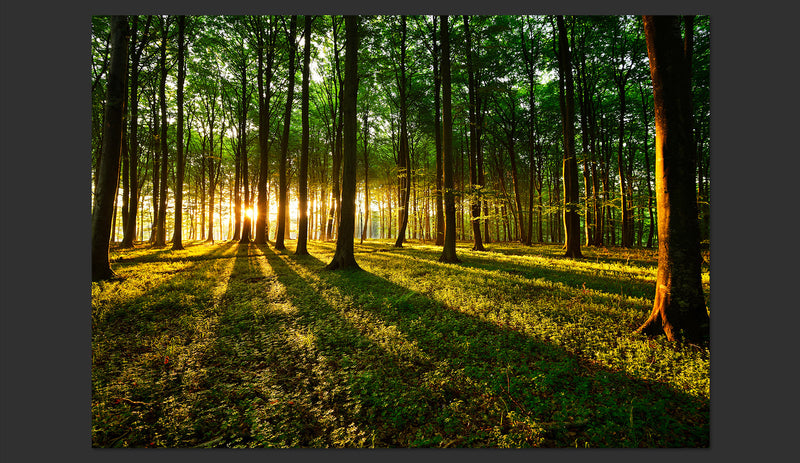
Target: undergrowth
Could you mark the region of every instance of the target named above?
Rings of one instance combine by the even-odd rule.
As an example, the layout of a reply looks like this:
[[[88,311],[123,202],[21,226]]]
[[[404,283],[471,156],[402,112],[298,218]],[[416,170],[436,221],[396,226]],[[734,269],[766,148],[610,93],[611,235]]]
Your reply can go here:
[[[584,260],[563,259],[559,245],[490,244],[488,252],[472,252],[464,242],[458,249],[461,265],[439,264],[440,247],[413,242],[395,249],[389,241],[371,240],[356,246],[356,259],[364,272],[323,271],[333,254],[335,243],[309,242],[310,257],[275,251],[272,246],[190,243],[183,252],[154,247],[112,251],[112,267],[123,279],[92,284],[92,442],[95,447],[706,447],[709,443],[709,349],[633,335],[651,309],[657,264],[653,251],[583,248]],[[702,280],[708,291],[707,268]]]

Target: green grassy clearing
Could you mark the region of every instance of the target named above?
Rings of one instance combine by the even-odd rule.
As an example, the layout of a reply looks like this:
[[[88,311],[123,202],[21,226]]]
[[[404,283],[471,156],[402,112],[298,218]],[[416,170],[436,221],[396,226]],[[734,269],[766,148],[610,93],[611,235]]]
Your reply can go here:
[[[373,240],[356,246],[357,260],[365,272],[322,272],[334,252],[334,243],[309,242],[311,256],[299,257],[264,246],[190,243],[184,251],[143,248],[112,252],[113,267],[125,280],[92,284],[92,440],[95,447],[700,447],[709,446],[709,353],[707,349],[631,335],[651,309],[657,261],[652,251],[584,248],[585,260],[560,259],[560,246],[493,244],[484,253],[470,252],[468,242],[459,246],[460,265],[440,264],[438,247],[413,242],[398,250],[388,241]]]

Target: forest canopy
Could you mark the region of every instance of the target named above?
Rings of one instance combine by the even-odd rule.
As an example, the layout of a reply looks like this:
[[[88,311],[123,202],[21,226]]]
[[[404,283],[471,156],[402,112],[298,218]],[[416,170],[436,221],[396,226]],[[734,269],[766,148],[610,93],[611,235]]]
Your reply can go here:
[[[335,16],[298,17],[294,35],[286,16],[128,16],[123,137],[111,232],[111,242],[165,244],[175,236],[177,222],[184,240],[255,240],[261,227],[267,240],[277,239],[281,176],[286,192],[285,237],[292,240],[298,237],[301,161],[304,141],[301,105],[304,49],[309,44],[306,191],[308,239],[336,240],[340,204],[342,165],[342,89],[344,81],[345,20]],[[577,201],[566,202],[562,110],[558,27],[554,16],[451,16],[449,22],[452,99],[452,161],[457,240],[505,241],[565,243],[564,208],[574,208],[579,217],[581,245],[654,247],[657,243],[655,195],[653,188],[655,132],[652,83],[641,16],[566,16],[564,21],[573,85]],[[361,16],[359,23],[355,239],[434,240],[443,233],[441,169],[441,23],[433,16]],[[710,178],[709,17],[697,15],[692,21],[691,84],[698,212],[702,241],[708,243]],[[98,185],[111,52],[110,17],[92,17],[91,118],[92,195]]]

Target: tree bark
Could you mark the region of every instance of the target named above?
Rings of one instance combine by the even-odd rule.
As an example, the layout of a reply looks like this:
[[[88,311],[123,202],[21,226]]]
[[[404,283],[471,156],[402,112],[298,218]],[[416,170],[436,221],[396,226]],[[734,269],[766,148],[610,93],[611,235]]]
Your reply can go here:
[[[302,85],[301,107],[302,115],[302,128],[301,155],[298,179],[298,192],[299,206],[297,242],[295,255],[308,255],[307,245],[308,235],[308,172],[309,150],[309,75],[311,42],[311,24],[313,17],[306,15],[304,19],[304,38],[305,42],[303,56]]]
[[[357,58],[359,37],[357,16],[345,16],[345,71],[342,102],[343,136],[343,157],[341,217],[337,237],[336,249],[332,260],[324,269],[331,270],[344,269],[351,270],[361,270],[354,257],[355,205],[357,168],[357,133],[356,108],[358,85],[358,69]]]
[[[560,77],[563,82],[564,94],[562,107],[564,142],[563,172],[564,178],[564,224],[566,249],[565,257],[582,258],[580,235],[580,220],[578,212],[579,191],[577,162],[575,151],[574,126],[574,90],[569,50],[566,29],[562,15],[557,16],[559,49],[559,59]]]
[[[281,151],[279,163],[279,202],[277,218],[277,231],[275,248],[279,250],[287,249],[284,242],[284,237],[288,232],[285,224],[288,213],[288,193],[287,170],[288,147],[294,88],[297,15],[292,15],[290,21],[290,30],[288,38],[289,42],[289,61],[287,98],[284,115],[284,120],[283,135],[281,141]]]
[[[394,246],[401,247],[405,239],[405,234],[409,218],[409,206],[411,178],[407,117],[407,90],[406,67],[406,41],[407,33],[406,16],[402,15],[401,20],[401,43],[400,47],[401,55],[399,84],[400,114],[400,124],[398,169],[400,201],[398,213],[400,219],[397,237]]]
[[[99,281],[117,277],[110,267],[109,256],[109,245],[114,205],[118,182],[123,126],[123,118],[125,110],[125,87],[128,61],[127,57],[128,35],[127,16],[112,16],[111,21],[111,35],[112,47],[107,85],[104,132],[97,186],[95,193],[91,227],[91,263],[92,281]]]
[[[481,206],[479,195],[483,192],[478,185],[477,161],[478,157],[479,137],[477,117],[477,107],[476,103],[477,93],[477,86],[475,77],[471,31],[469,25],[469,16],[464,14],[463,18],[466,35],[469,109],[470,141],[469,160],[470,176],[471,221],[474,244],[472,250],[477,251],[485,251],[482,240],[480,224]]]
[[[156,235],[155,246],[166,246],[166,217],[167,195],[167,177],[169,164],[167,136],[168,132],[167,106],[166,99],[166,89],[167,69],[166,60],[167,38],[169,27],[169,20],[161,17],[161,31],[162,37],[161,46],[159,96],[160,115],[161,119],[160,124],[160,153],[161,159],[160,163],[159,200],[158,212],[156,228]]]
[[[444,190],[445,233],[442,253],[439,259],[440,262],[451,263],[456,263],[460,262],[456,254],[456,213],[454,191],[454,177],[452,146],[452,135],[453,129],[451,91],[450,35],[447,15],[441,15],[441,23],[440,38],[442,51],[443,127],[443,160]]]
[[[444,244],[444,231],[445,227],[444,218],[442,186],[443,188],[442,141],[441,116],[440,108],[441,104],[440,98],[441,76],[438,63],[439,57],[439,50],[437,38],[437,17],[433,15],[433,37],[432,35],[433,49],[434,99],[434,142],[436,153],[436,177],[435,181],[436,209],[436,232],[435,245],[440,246]]]
[[[664,333],[670,341],[683,339],[689,342],[709,342],[710,324],[701,283],[701,258],[695,184],[696,153],[691,130],[691,95],[689,69],[681,43],[679,18],[675,16],[644,16],[644,26],[654,92],[656,131],[656,196],[658,215],[659,258],[654,306],[649,317],[637,332],[649,335]]]
[[[182,242],[183,189],[185,160],[184,159],[184,142],[183,138],[184,124],[184,84],[186,71],[185,68],[185,16],[181,14],[178,18],[178,70],[177,93],[177,118],[176,137],[177,141],[176,164],[175,204],[174,223],[174,228],[172,250],[180,250],[184,249]]]

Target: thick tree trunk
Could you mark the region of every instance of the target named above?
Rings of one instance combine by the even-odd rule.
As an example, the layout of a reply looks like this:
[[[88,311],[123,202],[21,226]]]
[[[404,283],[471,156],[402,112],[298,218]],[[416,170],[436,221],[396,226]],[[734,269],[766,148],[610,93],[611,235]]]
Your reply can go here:
[[[127,68],[128,25],[126,16],[112,16],[111,21],[112,52],[107,84],[104,132],[97,186],[94,199],[91,228],[91,265],[92,281],[109,279],[117,276],[110,268],[109,255],[109,242],[111,231],[114,202],[117,190],[123,127],[123,118],[125,110],[125,87]]]
[[[358,69],[357,58],[359,37],[358,32],[358,16],[345,16],[345,72],[342,101],[343,137],[343,157],[341,219],[339,225],[336,248],[332,261],[324,268],[328,270],[346,269],[351,270],[361,270],[354,257],[355,205],[357,169],[357,133],[356,108],[358,84]]]
[[[309,79],[311,28],[312,16],[305,15],[304,20],[304,38],[305,42],[303,56],[302,85],[301,107],[302,129],[301,154],[298,183],[298,192],[299,206],[297,242],[295,255],[308,255],[307,245],[308,235],[308,170],[309,148]]]
[[[440,32],[442,52],[443,122],[443,160],[444,190],[445,233],[442,253],[439,262],[454,263],[460,262],[456,254],[456,215],[453,172],[452,137],[453,128],[451,94],[450,37],[447,15],[441,17],[441,28]]]
[[[259,126],[259,147],[260,151],[258,184],[257,185],[257,214],[255,238],[255,244],[266,245],[268,238],[268,193],[269,163],[269,111],[272,74],[272,67],[274,59],[276,36],[275,30],[272,26],[266,39],[270,42],[265,45],[264,36],[266,32],[262,30],[260,17],[256,17],[256,26],[258,70],[257,74],[258,96]],[[266,51],[266,71],[264,67],[264,55]]]
[[[184,160],[183,128],[184,122],[184,94],[185,68],[185,16],[181,14],[178,18],[178,71],[177,94],[177,105],[178,109],[177,118],[176,137],[177,141],[176,162],[175,206],[174,221],[174,229],[172,250],[180,250],[184,249],[182,242],[183,214],[183,194],[184,172],[185,161]]]
[[[692,342],[709,342],[709,316],[706,309],[701,280],[701,258],[695,184],[696,153],[691,131],[691,92],[687,61],[682,48],[678,16],[644,16],[644,24],[654,92],[656,131],[656,195],[658,214],[659,261],[654,305],[650,317],[636,332],[653,335],[663,332],[670,341],[682,339]]]
[[[294,89],[296,40],[297,16],[292,14],[290,22],[290,30],[288,38],[289,42],[289,61],[287,98],[284,115],[284,120],[283,135],[281,141],[281,148],[279,170],[279,206],[277,217],[277,231],[275,248],[279,250],[287,249],[284,243],[285,235],[289,234],[285,224],[288,213],[288,192],[287,169],[288,148],[291,118]]]
[[[566,29],[563,18],[560,14],[557,18],[559,33],[559,60],[560,74],[564,87],[564,95],[562,108],[564,137],[564,157],[563,164],[564,186],[564,223],[566,252],[564,257],[583,258],[580,247],[580,219],[578,211],[579,193],[577,161],[575,151],[574,126],[574,91],[569,49],[567,39]]]

